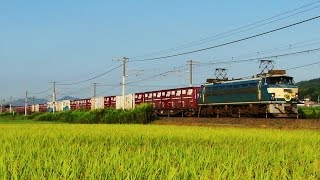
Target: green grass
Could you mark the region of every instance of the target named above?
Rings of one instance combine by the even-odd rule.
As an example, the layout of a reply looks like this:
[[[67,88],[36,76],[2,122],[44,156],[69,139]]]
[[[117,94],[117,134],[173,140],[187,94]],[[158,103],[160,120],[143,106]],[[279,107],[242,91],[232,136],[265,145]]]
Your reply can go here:
[[[134,109],[130,110],[112,109],[114,108],[106,109],[101,109],[89,111],[85,110],[65,111],[53,113],[38,114],[27,116],[31,119],[38,121],[48,121],[63,122],[70,123],[93,124],[99,124],[97,123],[104,124],[144,124],[152,122],[154,119],[151,114],[152,114],[152,106],[149,104],[142,104]]]
[[[301,118],[312,119],[320,119],[320,107],[299,107],[299,113],[301,114]]]
[[[289,131],[277,130],[229,128],[215,128],[172,126],[142,125],[108,125],[54,124],[0,124],[0,179],[320,179],[320,132],[315,131],[299,130]]]
[[[13,119],[15,120],[9,119],[0,119],[0,124],[58,124],[62,122],[58,122],[42,121],[36,121],[28,119]]]

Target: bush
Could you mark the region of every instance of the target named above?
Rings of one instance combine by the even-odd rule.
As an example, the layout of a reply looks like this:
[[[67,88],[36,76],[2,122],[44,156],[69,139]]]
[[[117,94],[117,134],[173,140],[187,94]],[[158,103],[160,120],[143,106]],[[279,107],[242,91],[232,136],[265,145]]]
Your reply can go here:
[[[54,121],[72,123],[81,123],[92,124],[96,123],[115,124],[117,123],[122,124],[122,123],[127,124],[144,124],[149,123],[153,121],[152,112],[152,106],[149,104],[142,104],[132,110],[127,110],[107,109],[103,109],[87,111],[83,110],[67,111],[53,113],[49,113],[39,114],[32,117],[38,121]]]
[[[299,107],[299,113],[301,118],[312,119],[320,119],[320,107]]]

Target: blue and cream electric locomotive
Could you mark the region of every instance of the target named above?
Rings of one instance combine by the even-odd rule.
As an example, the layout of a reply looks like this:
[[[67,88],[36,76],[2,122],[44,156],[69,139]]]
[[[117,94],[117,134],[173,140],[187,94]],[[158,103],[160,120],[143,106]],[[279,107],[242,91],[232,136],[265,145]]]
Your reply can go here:
[[[200,115],[208,116],[212,115],[219,116],[229,116],[236,117],[244,116],[257,117],[262,116],[285,117],[297,117],[298,115],[297,103],[298,99],[298,87],[296,86],[292,77],[286,75],[285,70],[272,70],[267,73],[247,79],[225,80],[212,81],[205,84],[200,88],[198,102],[200,109],[199,111]]]

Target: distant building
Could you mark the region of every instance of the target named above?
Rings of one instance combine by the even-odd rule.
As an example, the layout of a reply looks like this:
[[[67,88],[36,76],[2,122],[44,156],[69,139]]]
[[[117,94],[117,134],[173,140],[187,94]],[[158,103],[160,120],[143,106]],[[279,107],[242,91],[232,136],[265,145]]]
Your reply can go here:
[[[311,101],[311,100],[307,98],[307,99],[304,100],[304,105],[308,107],[311,107],[316,105],[317,104],[313,101]]]

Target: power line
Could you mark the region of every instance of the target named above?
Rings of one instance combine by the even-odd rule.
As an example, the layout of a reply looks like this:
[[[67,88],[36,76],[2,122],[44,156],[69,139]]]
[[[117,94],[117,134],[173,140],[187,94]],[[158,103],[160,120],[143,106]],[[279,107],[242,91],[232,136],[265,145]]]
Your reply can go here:
[[[218,60],[221,61],[228,59],[232,59],[231,60],[243,58],[262,55],[265,54],[267,54],[275,52],[280,52],[282,51],[295,49],[305,47],[319,44],[320,42],[313,43],[299,46],[294,47],[295,45],[302,44],[309,42],[315,41],[319,41],[320,39],[314,39],[312,40],[304,41],[292,44],[287,45],[283,46],[287,48],[285,48],[279,47],[265,50],[256,52],[257,53],[252,53],[238,56],[236,59],[235,57],[229,58],[222,58]]]
[[[241,60],[227,61],[223,61],[212,63],[201,63],[200,66],[206,66],[216,64],[222,64],[226,63],[230,64],[231,63],[235,63],[246,62],[259,60],[264,59],[276,58],[283,57],[287,56],[300,54],[304,53],[308,53],[318,51],[320,50],[320,48],[314,48],[316,49],[311,49],[300,51],[298,51],[290,53],[280,54],[269,56],[262,57],[258,58],[246,59]],[[160,76],[167,74],[171,72],[173,72],[187,66],[188,65],[184,65],[178,67],[173,70],[168,71],[151,76],[140,80],[134,81],[127,83],[128,85],[131,84],[148,80]],[[129,85],[131,86],[133,85]]]
[[[101,84],[97,84],[97,86],[103,86],[112,87],[117,86],[119,85],[115,85]]]
[[[37,95],[38,94],[42,94],[47,92],[51,90],[53,88],[51,87],[47,89],[39,92],[34,93],[30,92],[28,93],[30,94]]]
[[[295,23],[285,26],[272,30],[258,34],[244,38],[237,40],[221,44],[209,47],[196,50],[180,53],[172,55],[164,56],[153,58],[148,58],[146,59],[134,60],[130,62],[135,62],[140,61],[138,62],[145,61],[150,61],[162,59],[173,57],[175,57],[183,55],[190,54],[216,48],[219,47],[225,46],[231,44],[232,44],[250,39],[257,37],[275,32],[281,30],[294,26],[314,20],[318,18],[320,18],[320,16],[315,16],[317,17],[310,18],[306,20],[300,21],[296,23]]]
[[[120,87],[122,85],[119,85],[121,84],[117,85],[102,92],[97,95],[100,96],[105,93],[109,91],[113,90]]]
[[[290,53],[280,54],[276,55],[268,56],[257,58],[245,59],[241,60],[225,61],[216,62],[206,63],[202,63],[199,65],[209,65],[220,64],[229,63],[227,64],[233,63],[246,62],[258,60],[264,59],[277,58],[287,56],[300,54],[313,52],[318,51],[320,50],[320,48],[314,48],[316,49],[311,49],[300,51],[298,51]]]
[[[135,81],[133,81],[126,84],[129,84],[135,83],[147,80],[160,76],[162,76],[169,73],[174,72],[175,72],[180,69],[187,66],[188,65],[184,65],[177,67],[172,70],[167,71],[162,73],[157,74],[150,77]]]
[[[90,81],[97,78],[102,76],[115,70],[122,66],[123,65],[120,65],[110,70],[96,76],[88,79],[86,80],[76,82],[72,83],[63,83],[57,85],[74,85]]]
[[[320,61],[316,62],[304,65],[294,67],[286,69],[286,70],[290,70],[297,69],[310,66],[318,64],[320,64]]]
[[[320,1],[315,1],[315,2],[307,4],[297,8],[273,16],[244,26],[228,31],[212,36],[207,37],[187,44],[172,48],[151,53],[148,54],[143,56],[139,56],[131,57],[131,59],[147,56],[158,54],[171,52],[183,49],[197,45],[205,43],[211,41],[216,40],[229,36],[239,33],[243,32],[259,27],[287,18],[312,10],[319,7],[320,6],[313,7],[306,10],[301,11],[291,15],[269,22],[256,26],[255,26],[251,28],[246,28],[257,24],[279,17],[283,15],[288,14],[315,4],[320,2]],[[219,37],[214,39],[211,39],[215,37]],[[243,31],[237,32],[239,30],[242,30]],[[232,33],[232,32],[236,32],[237,33]],[[244,30],[241,29],[246,29]],[[225,35],[228,34],[230,35]]]

